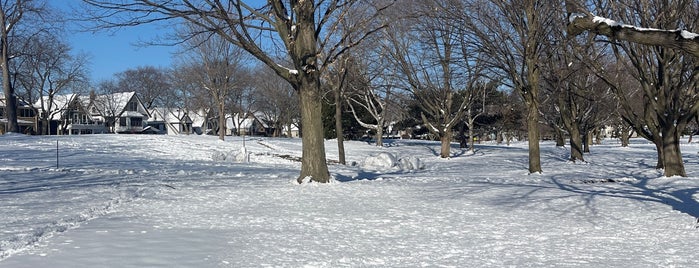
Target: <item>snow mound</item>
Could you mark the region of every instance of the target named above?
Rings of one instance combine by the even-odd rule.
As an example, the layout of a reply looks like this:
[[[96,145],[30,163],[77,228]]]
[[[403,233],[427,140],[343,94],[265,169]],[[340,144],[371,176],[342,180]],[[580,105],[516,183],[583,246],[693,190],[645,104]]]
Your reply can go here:
[[[218,151],[213,152],[211,157],[213,161],[218,162],[225,162],[242,163],[246,163],[250,162],[250,154],[244,146],[238,151],[231,151],[227,153]]]
[[[376,155],[368,156],[362,163],[361,167],[365,169],[379,171],[412,171],[417,170],[424,169],[424,163],[417,157],[411,156],[403,158],[399,158],[395,155],[390,153],[382,152]]]

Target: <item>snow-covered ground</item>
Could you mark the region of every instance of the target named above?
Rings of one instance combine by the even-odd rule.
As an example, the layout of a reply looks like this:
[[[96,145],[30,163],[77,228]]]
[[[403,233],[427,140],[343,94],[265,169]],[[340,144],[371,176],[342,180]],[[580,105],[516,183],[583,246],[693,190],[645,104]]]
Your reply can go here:
[[[389,141],[384,149],[361,142],[346,142],[348,166],[329,165],[336,182],[329,184],[294,184],[299,172],[300,143],[299,139],[247,138],[245,155],[242,138],[228,136],[226,142],[207,136],[96,135],[47,137],[11,134],[0,136],[0,267],[483,267],[696,267],[699,263],[696,257],[699,180],[698,145],[682,144],[689,178],[664,178],[655,168],[655,147],[642,140],[635,140],[630,148],[622,148],[613,140],[593,147],[587,163],[567,163],[568,150],[542,143],[543,174],[528,175],[526,143],[506,145],[478,145],[474,155],[454,148],[455,158],[438,159],[438,143],[408,140]],[[337,159],[336,141],[327,141],[328,159]]]

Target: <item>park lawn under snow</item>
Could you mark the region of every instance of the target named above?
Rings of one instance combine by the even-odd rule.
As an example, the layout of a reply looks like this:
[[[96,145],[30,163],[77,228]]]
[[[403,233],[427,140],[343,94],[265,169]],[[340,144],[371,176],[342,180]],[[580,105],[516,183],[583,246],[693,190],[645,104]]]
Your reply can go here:
[[[454,148],[452,159],[438,159],[439,143],[413,140],[392,140],[382,149],[363,142],[346,142],[349,166],[329,165],[335,181],[329,184],[296,184],[301,146],[299,139],[247,138],[245,142],[249,163],[237,162],[245,158],[242,137],[227,137],[225,142],[209,136],[86,135],[80,136],[28,136],[13,134],[0,136],[0,267],[453,267],[529,266],[534,267],[687,267],[699,265],[696,257],[699,175],[697,144],[682,144],[688,177],[665,178],[656,170],[654,145],[635,139],[631,147],[621,148],[615,140],[607,140],[585,156],[588,163],[568,163],[568,150],[542,142],[543,174],[527,175],[527,143],[504,145],[478,145],[474,154]],[[328,159],[337,159],[336,141],[327,141]]]

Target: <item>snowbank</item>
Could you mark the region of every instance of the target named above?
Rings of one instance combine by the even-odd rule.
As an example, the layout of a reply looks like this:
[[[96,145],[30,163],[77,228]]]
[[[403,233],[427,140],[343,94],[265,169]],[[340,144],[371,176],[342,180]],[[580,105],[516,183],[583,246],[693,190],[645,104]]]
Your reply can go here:
[[[382,152],[375,155],[369,156],[365,158],[361,165],[362,168],[369,170],[384,172],[409,171],[412,171],[424,169],[424,163],[418,157],[412,156],[402,158],[398,158],[396,155],[386,152]]]

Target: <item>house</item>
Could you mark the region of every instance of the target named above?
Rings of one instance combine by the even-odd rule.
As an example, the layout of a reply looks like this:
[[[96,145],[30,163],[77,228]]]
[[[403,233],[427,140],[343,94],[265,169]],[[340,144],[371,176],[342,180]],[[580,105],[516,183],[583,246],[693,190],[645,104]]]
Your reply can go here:
[[[20,130],[20,133],[30,133],[32,134],[36,132],[37,128],[36,111],[32,105],[23,100],[18,98],[17,101],[17,119]],[[6,100],[4,94],[0,93],[0,134],[4,134],[6,132],[8,121],[6,117]]]
[[[154,133],[161,134],[175,135],[186,134],[190,134],[194,133],[193,125],[193,121],[190,117],[188,112],[184,109],[176,108],[153,108],[149,110],[150,117],[147,121],[147,125]]]
[[[226,124],[227,128],[227,135],[236,135],[259,136],[270,136],[273,132],[273,128],[272,128],[262,120],[259,119],[264,117],[262,114],[251,113],[247,113],[241,114],[237,113],[231,116],[227,116]]]
[[[39,129],[43,131],[42,134],[57,135],[99,134],[106,131],[104,124],[100,121],[94,120],[91,114],[88,113],[78,94],[68,94],[64,95],[54,95],[51,99],[44,97],[33,105],[41,114],[39,117]]]
[[[107,132],[114,133],[142,133],[150,116],[147,110],[140,100],[135,92],[123,92],[101,95],[97,95],[91,94],[87,106],[87,111],[94,121],[101,122],[105,125]]]

